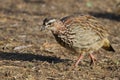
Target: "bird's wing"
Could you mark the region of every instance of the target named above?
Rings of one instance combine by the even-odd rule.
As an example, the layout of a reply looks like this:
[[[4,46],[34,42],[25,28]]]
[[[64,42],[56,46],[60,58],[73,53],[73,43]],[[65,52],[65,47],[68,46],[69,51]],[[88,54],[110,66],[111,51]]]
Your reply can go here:
[[[68,40],[69,38],[72,39],[73,45],[73,46],[81,48],[84,47],[84,48],[88,47],[101,40],[102,40],[100,36],[94,31],[90,28],[86,28],[86,29],[82,27],[84,25],[78,25],[80,24],[76,25],[78,24],[75,24],[71,25],[72,26],[74,25],[74,27],[75,28],[71,27],[71,29],[69,33],[75,33],[75,35],[68,35]]]
[[[97,42],[98,42],[103,39],[107,37],[108,35],[106,29],[104,29],[104,27],[97,21],[96,20],[94,17],[88,16],[74,16],[70,17],[67,17],[63,19],[63,21],[64,25],[68,28],[67,35],[68,33],[67,38],[67,39],[71,41],[73,43],[73,47],[75,47],[84,48],[89,47]]]

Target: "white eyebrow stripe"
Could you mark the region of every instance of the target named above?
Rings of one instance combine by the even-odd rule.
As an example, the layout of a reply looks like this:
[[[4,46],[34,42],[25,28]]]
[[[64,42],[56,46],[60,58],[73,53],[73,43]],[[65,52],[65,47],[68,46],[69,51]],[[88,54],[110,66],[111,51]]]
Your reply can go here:
[[[57,21],[54,19],[51,20],[50,19],[48,23],[51,23]]]

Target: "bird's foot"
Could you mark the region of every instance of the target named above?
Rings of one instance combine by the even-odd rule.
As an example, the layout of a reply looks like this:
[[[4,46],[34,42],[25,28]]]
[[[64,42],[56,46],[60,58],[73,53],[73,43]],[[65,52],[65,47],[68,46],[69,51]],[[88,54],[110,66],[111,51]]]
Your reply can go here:
[[[91,64],[95,65],[95,61],[98,60],[92,55],[94,54],[90,53],[91,62],[90,65],[93,65]]]
[[[74,66],[77,67],[79,63],[83,58],[84,56],[81,54],[76,62]]]

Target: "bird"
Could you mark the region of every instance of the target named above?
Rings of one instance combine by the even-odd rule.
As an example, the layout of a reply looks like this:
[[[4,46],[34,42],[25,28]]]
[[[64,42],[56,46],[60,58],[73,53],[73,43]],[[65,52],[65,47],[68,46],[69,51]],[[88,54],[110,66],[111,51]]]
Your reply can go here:
[[[43,23],[41,27],[41,31],[46,30],[46,29],[51,31],[55,38],[58,43],[65,48],[69,50],[74,52],[75,54],[79,54],[80,56],[79,55],[78,59],[74,65],[75,66],[79,66],[77,65],[81,62],[85,55],[89,55],[91,60],[91,64],[95,64],[96,59],[93,54],[93,53],[101,48],[106,49],[104,50],[115,52],[115,51],[111,45],[111,44],[108,38],[109,34],[107,29],[105,27],[105,25],[104,25],[94,17],[90,15],[69,15],[71,16],[67,16],[60,19],[56,18],[45,18],[43,21]]]

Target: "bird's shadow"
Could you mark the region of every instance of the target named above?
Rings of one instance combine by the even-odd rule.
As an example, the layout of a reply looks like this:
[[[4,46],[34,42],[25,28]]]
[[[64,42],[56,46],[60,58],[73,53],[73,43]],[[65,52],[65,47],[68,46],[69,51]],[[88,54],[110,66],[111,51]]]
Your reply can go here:
[[[105,12],[88,12],[89,14],[95,17],[100,18],[110,19],[111,20],[120,21],[120,15],[117,15],[113,13]]]
[[[10,52],[12,53],[4,52],[0,52],[0,60],[10,60],[14,61],[17,60],[24,61],[28,61],[32,62],[34,60],[42,61],[46,61],[50,63],[58,63],[66,61],[70,61],[67,59],[61,59],[57,57],[47,56],[40,55],[36,55],[31,53],[14,53]]]

